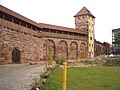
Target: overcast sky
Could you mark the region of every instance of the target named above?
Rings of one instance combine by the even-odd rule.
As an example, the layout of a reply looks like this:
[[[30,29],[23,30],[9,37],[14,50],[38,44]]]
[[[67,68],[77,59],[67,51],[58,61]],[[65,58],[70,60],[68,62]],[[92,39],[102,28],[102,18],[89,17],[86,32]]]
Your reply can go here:
[[[95,20],[95,37],[98,41],[105,42],[103,41],[111,43],[112,39],[112,29],[119,28],[120,28],[120,0],[0,0],[0,4],[22,15],[30,19],[39,23],[39,22],[44,23],[56,25],[68,27],[73,28],[75,28],[74,17],[73,17],[76,13],[82,9],[82,7],[86,6],[91,13],[96,17]]]

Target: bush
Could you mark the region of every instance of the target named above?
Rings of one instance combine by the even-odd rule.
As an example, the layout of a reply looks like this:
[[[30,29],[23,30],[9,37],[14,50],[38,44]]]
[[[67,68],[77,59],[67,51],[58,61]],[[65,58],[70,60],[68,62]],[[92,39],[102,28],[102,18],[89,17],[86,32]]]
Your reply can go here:
[[[86,60],[82,63],[87,64],[92,64],[94,62],[90,60]]]
[[[107,66],[120,66],[120,58],[109,58],[111,59],[107,59],[104,65]]]
[[[56,57],[55,60],[56,63],[60,65],[64,62],[66,61],[64,57]]]
[[[52,47],[50,46],[48,46],[48,65],[52,65],[53,61],[52,52],[51,54],[52,50]]]

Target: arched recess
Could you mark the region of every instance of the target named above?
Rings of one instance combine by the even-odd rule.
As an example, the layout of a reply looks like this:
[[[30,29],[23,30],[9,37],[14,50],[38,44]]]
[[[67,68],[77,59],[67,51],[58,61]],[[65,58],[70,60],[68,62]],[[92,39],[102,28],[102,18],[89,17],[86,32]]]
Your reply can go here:
[[[16,46],[12,52],[12,63],[20,63],[21,61],[21,52]]]
[[[73,41],[73,42],[70,43],[70,59],[73,60],[77,59],[78,55],[78,44],[77,43]]]
[[[55,57],[55,44],[53,40],[47,39],[44,43],[44,57],[47,57],[49,53],[50,52],[53,58],[54,61]]]
[[[62,58],[68,59],[68,46],[67,42],[62,40],[62,41],[59,42],[57,48],[59,58],[60,57],[64,57]]]
[[[85,58],[86,56],[86,45],[83,41],[80,45],[80,58]]]

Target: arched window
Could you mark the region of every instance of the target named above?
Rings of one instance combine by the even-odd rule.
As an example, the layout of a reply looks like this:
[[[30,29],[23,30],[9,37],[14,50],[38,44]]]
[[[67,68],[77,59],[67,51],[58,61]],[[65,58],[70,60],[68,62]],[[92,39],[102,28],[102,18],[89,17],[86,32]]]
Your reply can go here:
[[[86,45],[83,41],[80,45],[80,58],[85,58],[86,56]]]
[[[67,42],[63,41],[60,41],[58,44],[57,48],[58,50],[58,56],[62,57],[66,59],[68,59],[68,46]]]
[[[48,39],[48,41],[47,39],[44,43],[44,56],[47,57],[50,52],[53,58],[54,60],[55,58],[55,44],[53,40]]]
[[[81,43],[80,48],[80,50],[86,52],[86,47],[85,43]]]
[[[72,60],[75,59],[73,60],[77,59],[78,53],[78,46],[76,42],[71,42],[70,47],[70,59]]]

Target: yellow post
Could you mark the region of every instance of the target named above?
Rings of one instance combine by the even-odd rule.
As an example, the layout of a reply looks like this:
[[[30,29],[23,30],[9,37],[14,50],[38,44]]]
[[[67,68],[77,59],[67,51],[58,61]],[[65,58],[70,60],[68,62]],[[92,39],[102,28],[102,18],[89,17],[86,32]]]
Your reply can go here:
[[[66,84],[67,72],[67,62],[63,62],[62,71],[62,90],[66,90]]]

